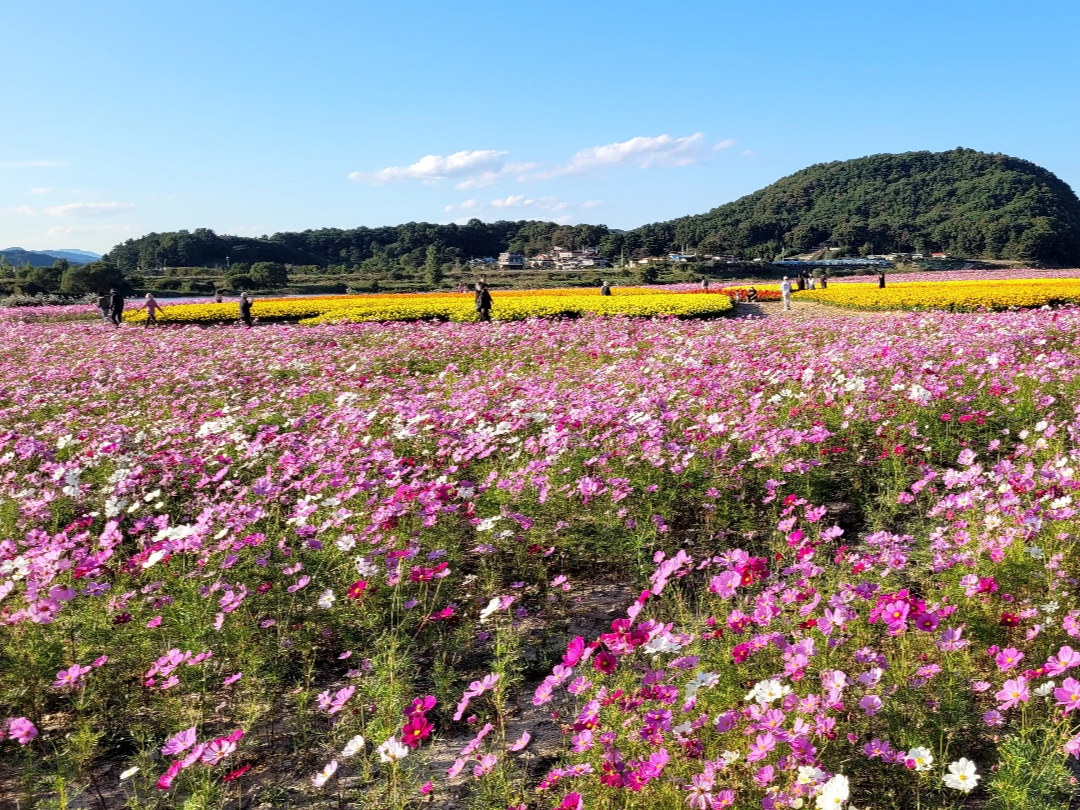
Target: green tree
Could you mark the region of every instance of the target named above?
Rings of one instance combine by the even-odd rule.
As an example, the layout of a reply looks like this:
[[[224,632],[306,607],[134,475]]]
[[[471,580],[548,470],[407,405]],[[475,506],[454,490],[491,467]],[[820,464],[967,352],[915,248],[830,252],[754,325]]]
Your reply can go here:
[[[423,267],[425,279],[427,283],[433,286],[438,286],[441,282],[443,278],[443,274],[440,262],[439,251],[436,245],[429,245],[426,250],[424,266]]]
[[[273,262],[257,262],[250,267],[249,276],[258,288],[267,289],[287,286],[289,282],[288,272],[284,264]]]
[[[111,262],[103,261],[98,261],[91,264],[71,266],[62,273],[59,286],[61,292],[73,294],[103,294],[114,288],[126,293],[132,292],[128,281],[118,267]]]

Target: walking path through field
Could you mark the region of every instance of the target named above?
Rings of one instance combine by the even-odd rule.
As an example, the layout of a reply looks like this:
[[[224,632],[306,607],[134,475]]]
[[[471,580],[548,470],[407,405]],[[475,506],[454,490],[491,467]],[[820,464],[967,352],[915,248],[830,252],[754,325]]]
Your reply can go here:
[[[791,311],[785,311],[780,301],[770,301],[753,303],[736,303],[735,317],[754,317],[787,319],[797,321],[834,317],[875,318],[899,313],[884,311],[856,310],[827,305],[817,301],[793,301]]]

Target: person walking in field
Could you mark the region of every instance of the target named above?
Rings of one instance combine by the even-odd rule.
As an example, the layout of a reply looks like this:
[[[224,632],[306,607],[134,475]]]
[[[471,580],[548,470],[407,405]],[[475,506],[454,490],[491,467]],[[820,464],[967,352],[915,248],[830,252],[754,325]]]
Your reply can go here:
[[[884,289],[886,287],[885,274],[883,270],[879,270],[877,276],[878,274],[878,285],[880,289]]]
[[[709,281],[706,277],[702,277],[700,283],[701,288],[703,292],[708,292],[709,286]]]
[[[600,292],[601,296],[611,296],[612,294],[610,286],[608,281],[604,280],[601,286]]]
[[[109,320],[115,325],[119,326],[122,319],[125,301],[124,296],[116,288],[110,290],[109,303]]]
[[[157,323],[157,314],[164,311],[150,292],[145,295],[146,302],[145,306],[146,312],[146,327]]]
[[[106,324],[110,322],[109,309],[110,311],[110,295],[103,293],[97,299],[97,305],[101,312],[103,321]]]
[[[816,287],[816,278],[812,274],[809,278],[809,288],[812,292]]]
[[[215,300],[214,298],[215,303],[220,304],[223,302],[223,297],[221,292],[218,289],[215,293]]]
[[[781,291],[784,311],[787,311],[791,309],[791,305],[792,285],[788,277],[789,276],[784,276],[781,286]]]
[[[250,328],[253,324],[251,312],[252,312],[252,299],[249,298],[246,293],[241,293],[239,303],[239,309],[240,319],[245,326]]]
[[[485,277],[481,277],[476,283],[475,288],[475,309],[478,314],[478,320],[481,322],[490,322],[491,319],[490,314],[492,307],[492,300]]]
[[[755,287],[750,287],[747,293],[747,299],[748,303],[753,303],[757,302],[758,298],[758,294]]]

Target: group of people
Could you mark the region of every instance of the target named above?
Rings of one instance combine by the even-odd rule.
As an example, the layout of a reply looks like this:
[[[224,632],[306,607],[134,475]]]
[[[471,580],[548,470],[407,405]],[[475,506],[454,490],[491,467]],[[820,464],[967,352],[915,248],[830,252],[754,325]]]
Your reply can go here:
[[[120,325],[125,307],[125,297],[121,292],[114,288],[106,294],[102,294],[97,300],[97,304],[102,314],[103,322],[107,324]],[[147,328],[158,321],[158,314],[163,312],[161,305],[157,302],[152,293],[146,293],[145,300],[146,319],[145,324]],[[253,300],[245,293],[241,293],[239,300],[239,320],[247,327],[253,327],[252,308]],[[223,295],[218,290],[215,294],[215,303],[223,303]]]

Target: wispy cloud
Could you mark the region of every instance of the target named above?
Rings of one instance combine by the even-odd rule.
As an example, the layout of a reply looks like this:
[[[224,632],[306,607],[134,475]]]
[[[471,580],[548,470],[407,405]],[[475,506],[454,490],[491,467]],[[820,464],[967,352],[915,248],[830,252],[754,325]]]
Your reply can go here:
[[[70,216],[83,217],[102,217],[116,215],[135,208],[135,204],[116,202],[91,202],[87,203],[70,203],[62,205],[44,208],[43,213],[55,217],[66,217]]]
[[[523,194],[493,199],[486,202],[475,199],[470,199],[446,205],[443,210],[447,213],[462,212],[471,212],[474,216],[483,213],[494,213],[498,215],[509,210],[522,209],[555,213],[581,208],[590,208],[600,204],[598,200],[592,200],[578,206],[552,197],[533,198]],[[568,218],[565,216],[552,219],[557,222]]]
[[[463,150],[449,155],[427,155],[406,166],[390,166],[372,173],[354,172],[348,175],[349,179],[358,182],[381,185],[409,180],[417,180],[429,184],[436,184],[449,179],[461,179],[456,187],[460,189],[476,188],[491,184],[507,175],[528,170],[531,165],[507,163],[505,159],[507,152],[496,150]]]
[[[444,212],[449,213],[457,211],[474,211],[481,210],[485,207],[480,201],[473,199],[469,199],[456,203],[447,204],[444,208]]]
[[[29,161],[14,161],[0,162],[0,169],[49,168],[61,168],[67,165],[65,162],[56,160],[31,160]]]
[[[497,209],[518,208],[532,208],[540,210],[561,211],[569,208],[569,203],[550,197],[544,197],[536,199],[529,198],[525,195],[511,195],[507,197],[490,201],[492,206]]]
[[[29,193],[34,195],[45,194],[53,191],[54,189],[51,187],[39,187],[30,189]]]
[[[665,134],[657,136],[638,136],[625,141],[590,147],[580,150],[566,163],[531,175],[528,179],[542,180],[583,173],[591,170],[622,165],[632,165],[644,169],[660,166],[684,166],[696,163],[704,159],[709,149],[703,133],[699,132],[688,136],[678,138]]]

